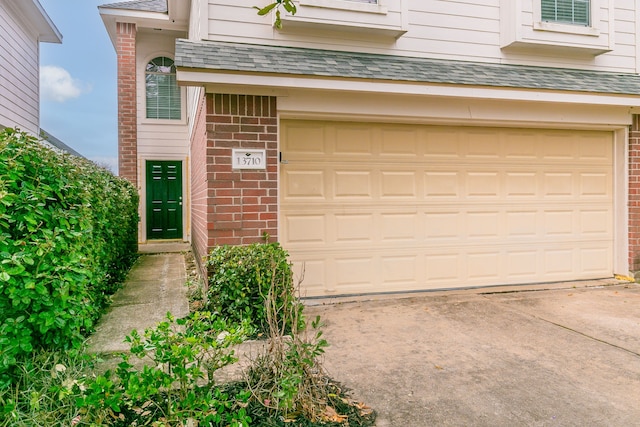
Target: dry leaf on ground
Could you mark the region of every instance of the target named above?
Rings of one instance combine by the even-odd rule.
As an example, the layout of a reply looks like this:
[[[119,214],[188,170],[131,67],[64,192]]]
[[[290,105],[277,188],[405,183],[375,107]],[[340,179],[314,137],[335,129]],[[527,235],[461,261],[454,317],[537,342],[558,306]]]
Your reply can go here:
[[[328,421],[340,423],[347,421],[348,417],[338,414],[335,409],[330,406],[327,406],[325,410],[324,416],[326,421]]]

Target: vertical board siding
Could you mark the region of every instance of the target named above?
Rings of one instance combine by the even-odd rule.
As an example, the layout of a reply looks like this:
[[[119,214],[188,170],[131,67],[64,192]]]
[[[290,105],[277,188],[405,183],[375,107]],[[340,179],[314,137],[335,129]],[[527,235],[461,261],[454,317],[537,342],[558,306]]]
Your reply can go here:
[[[39,133],[39,53],[38,36],[17,19],[7,7],[0,3],[0,94],[0,125],[20,128],[35,134]]]
[[[254,0],[238,0],[232,3],[219,0],[209,0],[208,15],[208,38],[213,40],[352,51],[457,60],[575,68],[621,72],[635,72],[637,67],[636,48],[636,4],[631,0],[615,0],[613,10],[601,9],[599,29],[603,40],[613,37],[615,45],[614,51],[595,56],[586,54],[570,55],[551,50],[520,52],[501,49],[500,44],[501,25],[500,18],[500,0],[461,1],[456,0],[390,0],[386,2],[391,22],[394,14],[401,14],[401,1],[406,5],[407,32],[396,40],[391,37],[374,37],[364,32],[340,32],[337,27],[332,29],[287,30],[287,21],[283,31],[277,31],[272,26],[272,16],[260,17],[253,8]],[[382,17],[341,11],[333,12],[336,24],[349,19],[357,23],[356,15],[375,23]],[[521,17],[531,20],[535,0],[522,0]],[[612,18],[615,32],[610,35]]]

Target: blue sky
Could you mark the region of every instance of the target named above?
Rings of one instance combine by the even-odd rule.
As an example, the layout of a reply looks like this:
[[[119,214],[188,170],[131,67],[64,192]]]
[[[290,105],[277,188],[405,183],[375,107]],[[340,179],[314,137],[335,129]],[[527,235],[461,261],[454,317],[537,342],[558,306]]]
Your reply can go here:
[[[40,47],[41,69],[41,112],[40,123],[41,127],[88,158],[108,167],[113,171],[117,172],[117,125],[116,54],[98,12],[97,5],[113,3],[119,0],[39,0],[42,5],[63,36],[63,44],[42,43]]]

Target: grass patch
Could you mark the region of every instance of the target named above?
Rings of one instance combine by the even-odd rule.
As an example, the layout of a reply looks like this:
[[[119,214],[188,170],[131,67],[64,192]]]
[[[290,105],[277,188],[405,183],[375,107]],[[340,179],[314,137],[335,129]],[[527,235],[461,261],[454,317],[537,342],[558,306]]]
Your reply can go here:
[[[15,381],[11,385],[0,390],[0,427],[67,426],[73,426],[78,421],[79,409],[76,405],[76,399],[82,395],[87,376],[95,366],[96,358],[84,354],[80,349],[68,352],[43,350],[32,353],[31,357],[25,358],[16,371]]]

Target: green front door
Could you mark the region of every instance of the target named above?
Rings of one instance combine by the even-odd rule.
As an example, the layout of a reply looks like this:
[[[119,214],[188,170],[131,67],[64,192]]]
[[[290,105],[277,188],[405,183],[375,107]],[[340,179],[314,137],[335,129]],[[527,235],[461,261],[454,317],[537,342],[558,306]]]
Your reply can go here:
[[[147,239],[182,239],[183,235],[182,226],[182,163],[178,161],[146,161],[146,191]]]

